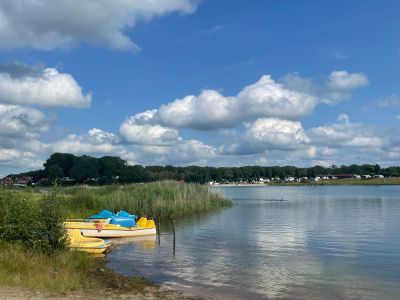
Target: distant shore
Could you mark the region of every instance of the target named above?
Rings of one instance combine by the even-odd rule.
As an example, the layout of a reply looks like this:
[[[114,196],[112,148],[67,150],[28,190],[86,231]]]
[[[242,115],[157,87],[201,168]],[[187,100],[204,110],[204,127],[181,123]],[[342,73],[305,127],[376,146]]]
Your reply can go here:
[[[248,183],[233,183],[223,184],[209,185],[215,187],[249,187],[272,186],[311,186],[334,185],[400,185],[400,178],[373,178],[371,179],[333,179],[316,181],[302,182],[293,182],[277,181],[273,181],[265,183],[254,183],[256,184]]]

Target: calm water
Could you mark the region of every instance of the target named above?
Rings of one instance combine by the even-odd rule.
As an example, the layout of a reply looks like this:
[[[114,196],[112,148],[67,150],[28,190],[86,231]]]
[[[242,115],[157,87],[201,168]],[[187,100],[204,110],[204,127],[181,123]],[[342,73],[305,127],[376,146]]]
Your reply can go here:
[[[270,298],[301,299],[400,299],[400,186],[323,186],[319,187],[225,187],[214,188],[236,202],[234,207],[175,224],[175,238],[170,224],[161,224],[161,236],[125,242],[108,255],[109,267],[123,274],[144,276],[157,282],[183,290],[198,296],[220,299],[266,299]]]

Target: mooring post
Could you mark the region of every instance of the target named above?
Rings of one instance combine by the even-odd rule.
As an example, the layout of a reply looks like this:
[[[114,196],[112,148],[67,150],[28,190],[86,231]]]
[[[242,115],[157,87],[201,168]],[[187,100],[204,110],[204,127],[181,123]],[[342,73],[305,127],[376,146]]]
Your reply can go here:
[[[175,227],[175,219],[173,219],[173,256],[175,257],[176,244],[176,240]]]

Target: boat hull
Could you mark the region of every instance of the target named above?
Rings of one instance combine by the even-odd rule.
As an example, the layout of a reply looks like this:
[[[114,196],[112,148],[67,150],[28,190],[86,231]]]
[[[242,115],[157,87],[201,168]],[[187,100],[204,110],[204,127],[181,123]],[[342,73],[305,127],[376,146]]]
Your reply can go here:
[[[156,228],[136,228],[128,230],[108,229],[99,230],[95,229],[80,229],[82,233],[83,236],[88,237],[105,237],[109,238],[114,237],[133,237],[138,236],[155,235],[156,233]]]
[[[74,250],[81,251],[93,254],[99,254],[106,253],[109,249],[110,248],[105,246],[103,247],[96,248],[86,247],[72,247],[69,249]]]

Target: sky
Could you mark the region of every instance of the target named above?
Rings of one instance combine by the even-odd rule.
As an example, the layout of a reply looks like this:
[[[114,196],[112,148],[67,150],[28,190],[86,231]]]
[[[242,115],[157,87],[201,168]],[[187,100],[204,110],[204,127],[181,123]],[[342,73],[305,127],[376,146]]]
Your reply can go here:
[[[6,0],[0,2],[0,175],[42,168],[44,162],[54,151],[99,157],[107,155],[119,156],[132,165],[205,165],[216,166],[271,165],[324,166],[347,164],[379,163],[383,166],[400,165],[400,22],[398,1],[353,0],[349,1],[283,0],[236,1],[208,0],[58,0]]]

